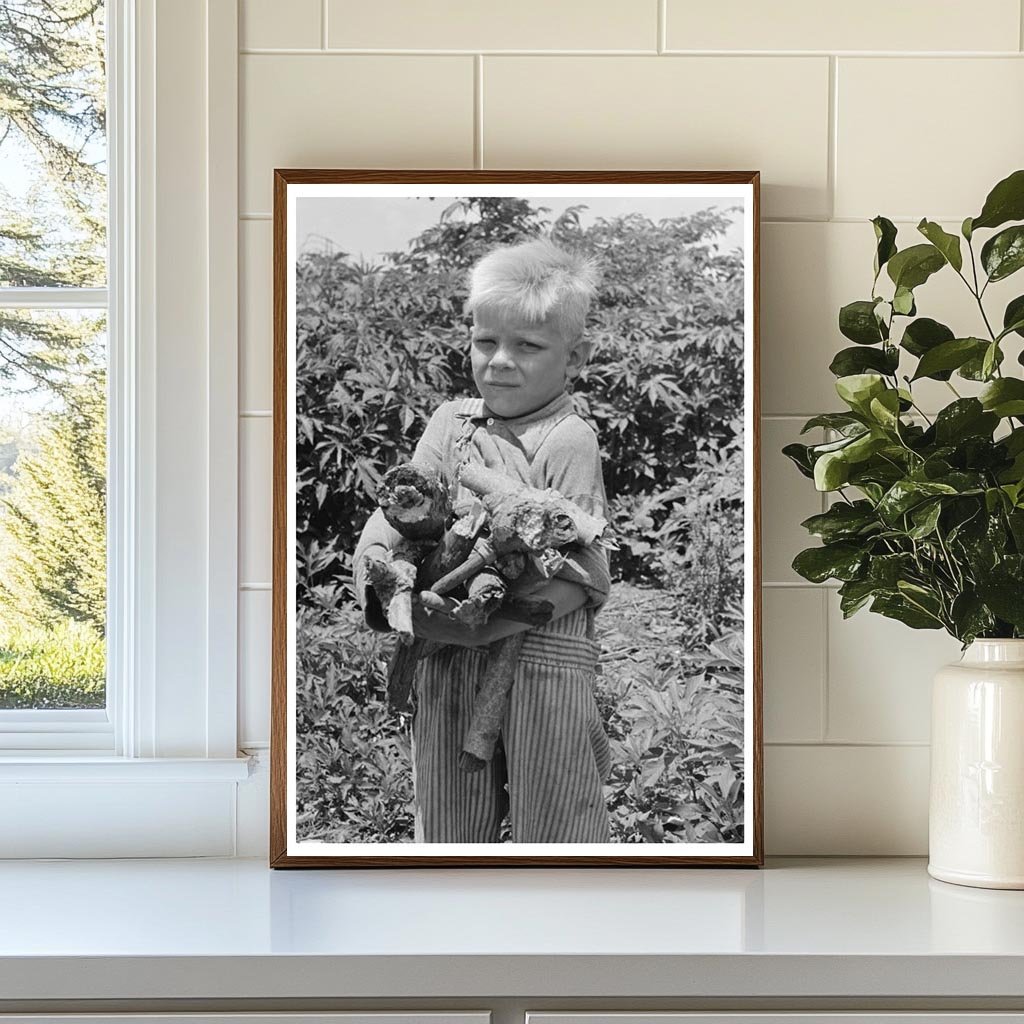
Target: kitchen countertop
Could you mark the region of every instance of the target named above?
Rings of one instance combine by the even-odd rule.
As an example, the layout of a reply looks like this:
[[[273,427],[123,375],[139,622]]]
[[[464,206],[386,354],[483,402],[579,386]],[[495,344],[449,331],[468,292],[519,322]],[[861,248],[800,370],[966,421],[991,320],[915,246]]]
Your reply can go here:
[[[1024,893],[963,888],[929,879],[924,860],[896,858],[770,859],[765,869],[685,869],[271,870],[258,860],[14,861],[0,863],[0,1003],[37,1000],[161,1000],[182,996],[209,1000],[298,998],[391,999],[584,997],[765,998],[777,997],[1024,998]]]

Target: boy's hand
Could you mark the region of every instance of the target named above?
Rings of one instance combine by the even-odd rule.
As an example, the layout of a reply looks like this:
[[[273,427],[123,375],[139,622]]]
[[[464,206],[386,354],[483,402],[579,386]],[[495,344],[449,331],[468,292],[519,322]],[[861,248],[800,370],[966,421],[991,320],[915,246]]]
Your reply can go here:
[[[500,609],[482,626],[470,627],[440,612],[427,612],[418,597],[414,595],[413,604],[413,627],[416,636],[442,643],[468,647],[479,647],[530,628],[529,624],[505,618]],[[558,618],[582,606],[586,599],[586,593],[581,586],[554,577],[546,582],[534,595],[551,601],[554,606],[554,619]]]
[[[417,637],[441,643],[469,647],[476,647],[490,642],[487,627],[470,627],[441,612],[428,612],[417,596],[414,596],[412,617],[414,633]]]

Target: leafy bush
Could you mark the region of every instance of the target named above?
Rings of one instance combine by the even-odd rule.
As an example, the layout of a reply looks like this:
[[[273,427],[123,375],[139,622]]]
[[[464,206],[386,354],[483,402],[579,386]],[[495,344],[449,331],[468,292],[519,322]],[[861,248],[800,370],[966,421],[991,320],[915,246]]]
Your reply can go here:
[[[597,698],[613,750],[613,767],[607,790],[614,839],[623,842],[741,842],[743,838],[744,746],[743,711],[744,683],[741,631],[735,625],[720,632],[718,639],[699,652],[686,653],[670,644],[655,662],[638,666],[631,662],[607,663],[598,679]]]
[[[0,629],[0,708],[88,708],[103,707],[105,703],[105,644],[102,636],[86,624],[69,620],[49,628],[5,626]]]
[[[406,717],[393,714],[387,706],[385,669],[393,638],[361,628],[361,617],[351,602],[329,588],[319,588],[314,595],[320,605],[300,609],[296,632],[297,656],[297,837],[301,840],[349,842],[397,842],[412,839],[413,799],[408,731]]]
[[[737,636],[733,608],[743,591],[743,287],[741,255],[719,252],[718,238],[732,220],[712,210],[655,224],[638,214],[581,226],[578,207],[551,224],[524,200],[475,198],[451,202],[434,226],[377,266],[353,262],[345,253],[301,255],[297,267],[297,347],[298,789],[300,838],[345,841],[403,841],[411,838],[412,800],[407,721],[387,710],[383,674],[391,641],[365,630],[351,600],[351,556],[359,531],[375,505],[375,487],[386,470],[409,455],[429,416],[444,399],[474,393],[468,362],[468,331],[462,315],[466,269],[490,247],[549,232],[556,241],[598,258],[605,276],[588,329],[596,350],[574,388],[578,407],[598,433],[617,548],[612,570],[622,585],[647,587],[666,598],[663,649],[655,658],[644,639],[639,675],[608,667],[597,696],[618,759],[608,795],[618,841],[739,841],[742,837],[742,670],[723,656]]]

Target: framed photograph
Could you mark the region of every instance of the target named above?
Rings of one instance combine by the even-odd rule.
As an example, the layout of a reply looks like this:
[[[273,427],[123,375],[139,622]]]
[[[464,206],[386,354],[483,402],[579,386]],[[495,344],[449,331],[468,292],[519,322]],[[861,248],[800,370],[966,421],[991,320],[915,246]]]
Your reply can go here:
[[[274,209],[274,402],[271,866],[279,867],[566,865],[761,865],[762,791],[758,344],[759,182],[758,172],[616,172],[276,170]]]

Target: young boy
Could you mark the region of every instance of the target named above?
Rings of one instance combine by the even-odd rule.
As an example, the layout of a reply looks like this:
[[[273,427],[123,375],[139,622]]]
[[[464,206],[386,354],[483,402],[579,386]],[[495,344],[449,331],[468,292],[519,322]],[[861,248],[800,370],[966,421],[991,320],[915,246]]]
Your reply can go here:
[[[496,615],[483,627],[474,628],[418,607],[413,615],[416,635],[447,644],[417,667],[413,729],[413,770],[417,842],[495,843],[507,812],[514,843],[608,842],[610,829],[601,787],[610,767],[609,748],[592,691],[599,646],[594,639],[593,619],[611,588],[606,556],[598,547],[573,553],[578,569],[568,566],[530,594],[553,602],[555,615],[548,625],[532,628]],[[596,434],[576,413],[566,387],[586,362],[592,345],[583,339],[584,321],[597,284],[594,265],[541,239],[491,251],[472,268],[466,312],[472,312],[472,371],[480,397],[445,402],[433,413],[411,460],[437,470],[450,485],[460,462],[481,463],[538,488],[554,488],[593,515],[605,516],[606,502]],[[491,641],[528,629],[494,759],[481,772],[467,773],[458,768],[459,754]],[[387,630],[379,605],[365,580],[365,555],[398,542],[398,535],[377,510],[364,527],[355,555],[355,590],[369,626]],[[456,499],[469,494],[459,487]]]

